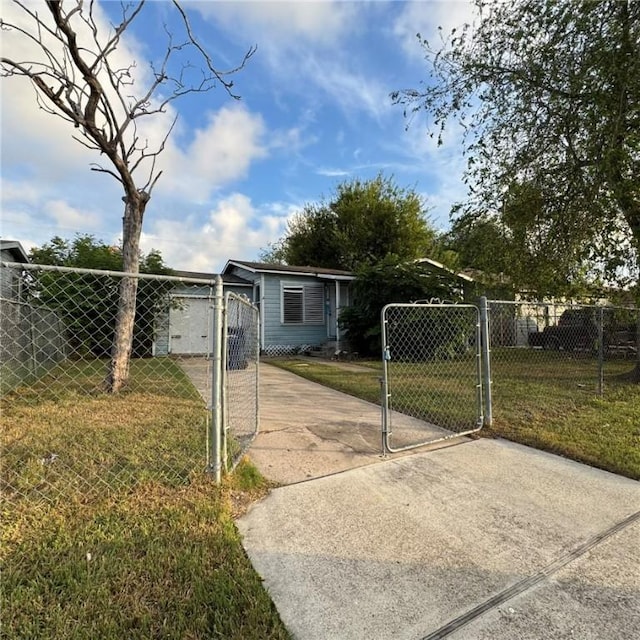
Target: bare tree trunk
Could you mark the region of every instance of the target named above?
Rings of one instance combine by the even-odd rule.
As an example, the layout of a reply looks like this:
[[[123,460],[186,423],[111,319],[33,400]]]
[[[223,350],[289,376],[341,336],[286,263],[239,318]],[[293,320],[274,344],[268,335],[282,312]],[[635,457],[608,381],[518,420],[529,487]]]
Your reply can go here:
[[[110,370],[106,382],[107,390],[112,393],[117,393],[128,383],[130,358],[132,350],[138,283],[138,277],[125,276],[121,279],[119,291],[119,299],[114,339],[112,346]],[[123,220],[123,272],[137,274],[139,271],[139,245],[143,214],[148,198],[144,198],[144,194],[136,194],[136,196],[125,198],[125,214]]]

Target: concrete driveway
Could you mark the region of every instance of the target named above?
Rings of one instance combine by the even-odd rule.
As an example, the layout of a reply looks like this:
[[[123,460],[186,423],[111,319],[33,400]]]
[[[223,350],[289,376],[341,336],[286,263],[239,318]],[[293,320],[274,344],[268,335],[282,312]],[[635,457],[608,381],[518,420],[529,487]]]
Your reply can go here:
[[[264,368],[261,402],[263,431],[248,453],[267,477],[292,484],[275,489],[237,522],[248,554],[293,636],[302,640],[411,639],[635,639],[640,637],[640,483],[506,441],[484,439],[386,460],[379,457],[379,408],[324,388],[284,372]]]

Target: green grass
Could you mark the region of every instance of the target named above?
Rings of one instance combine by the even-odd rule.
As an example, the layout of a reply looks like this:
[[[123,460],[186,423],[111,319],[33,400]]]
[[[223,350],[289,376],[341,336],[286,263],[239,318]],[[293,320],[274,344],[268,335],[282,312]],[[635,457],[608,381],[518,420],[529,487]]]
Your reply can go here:
[[[481,435],[504,438],[558,454],[635,479],[640,479],[640,385],[628,382],[626,375],[633,367],[633,362],[623,360],[607,363],[604,397],[597,397],[596,364],[592,358],[573,356],[560,352],[494,349],[492,364],[494,425],[489,429],[483,429]],[[426,363],[391,363],[392,407],[402,412],[457,430],[472,426],[475,413],[475,396],[472,361],[463,360],[438,362],[435,367]],[[272,363],[306,378],[375,403],[380,403],[381,362],[361,362],[364,371],[347,371],[332,364],[294,360],[279,360]]]
[[[3,422],[2,473],[3,490],[0,556],[2,564],[3,638],[91,639],[100,638],[289,638],[243,549],[233,519],[252,501],[268,492],[269,485],[246,460],[218,488],[205,473],[205,413],[202,401],[177,365],[170,361],[133,361],[132,382],[124,393],[111,397],[98,391],[104,372],[103,362],[76,362],[52,372],[32,386],[20,388],[2,400]]]

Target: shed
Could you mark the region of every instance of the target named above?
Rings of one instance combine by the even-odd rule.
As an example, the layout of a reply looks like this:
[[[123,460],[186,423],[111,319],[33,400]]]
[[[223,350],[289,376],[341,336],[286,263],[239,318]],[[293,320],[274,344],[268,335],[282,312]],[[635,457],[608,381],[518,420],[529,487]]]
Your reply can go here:
[[[23,281],[19,270],[12,268],[3,268],[0,271],[0,298],[7,300],[18,301],[22,299],[22,285]],[[8,262],[21,263],[25,264],[31,262],[20,242],[9,240],[0,240],[0,262]]]
[[[172,275],[186,280],[172,289],[166,307],[155,317],[153,355],[158,356],[168,355],[183,356],[205,355],[211,353],[212,347],[211,333],[212,313],[212,303],[214,292],[214,282],[218,274],[186,271],[174,271]],[[233,275],[222,275],[224,292],[232,292],[252,300],[252,283]],[[188,282],[195,279],[209,282],[209,284]]]

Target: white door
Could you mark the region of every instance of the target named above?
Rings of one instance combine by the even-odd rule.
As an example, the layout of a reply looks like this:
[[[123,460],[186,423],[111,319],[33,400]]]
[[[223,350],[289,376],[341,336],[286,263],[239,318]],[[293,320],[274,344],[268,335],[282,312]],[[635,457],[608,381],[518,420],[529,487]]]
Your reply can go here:
[[[213,302],[205,298],[196,298],[176,297],[170,311],[170,332],[169,353],[179,355],[203,355],[212,353],[212,333],[211,326],[212,318],[211,307]]]

